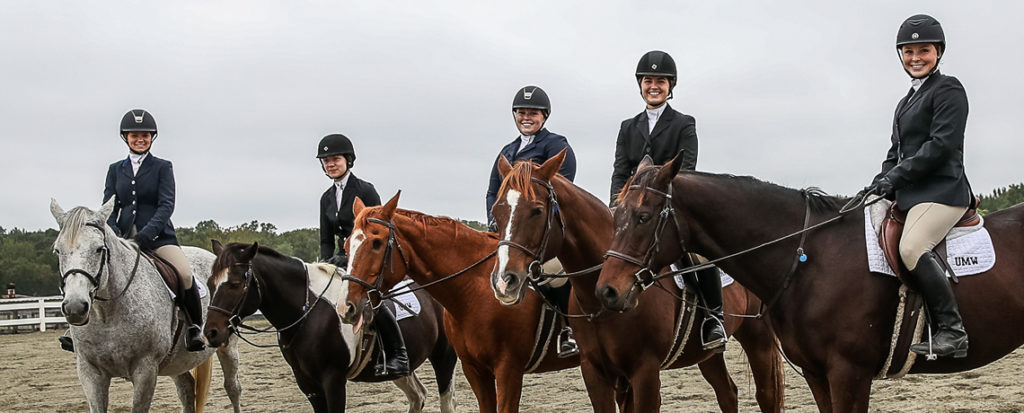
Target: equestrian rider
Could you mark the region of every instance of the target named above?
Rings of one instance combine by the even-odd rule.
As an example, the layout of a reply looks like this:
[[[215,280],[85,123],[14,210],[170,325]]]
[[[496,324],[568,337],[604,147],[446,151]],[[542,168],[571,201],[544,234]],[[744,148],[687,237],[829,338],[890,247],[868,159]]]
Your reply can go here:
[[[539,87],[530,85],[524,87],[517,91],[512,104],[513,119],[520,135],[510,143],[501,149],[499,156],[503,156],[513,164],[517,161],[526,160],[541,164],[567,148],[566,155],[561,167],[559,173],[570,181],[574,180],[576,169],[576,160],[573,150],[564,136],[550,132],[544,126],[550,114],[551,107],[549,98],[545,91]],[[490,210],[496,201],[497,193],[503,180],[497,169],[497,157],[491,172],[486,198],[486,213],[488,220],[488,229],[496,233],[498,229]],[[565,282],[561,287],[551,287],[549,283],[541,287],[541,293],[560,307],[563,313],[567,312],[569,296],[572,287]],[[579,352],[571,330],[566,321],[559,335],[559,357],[569,357]],[[560,268],[560,264],[548,262],[545,267],[554,266]]]
[[[644,156],[650,156],[655,165],[661,165],[673,159],[680,151],[684,151],[683,164],[681,169],[694,170],[697,162],[698,146],[694,117],[676,111],[667,103],[677,83],[677,71],[675,62],[669,54],[655,50],[644,54],[639,60],[635,74],[641,96],[646,104],[646,110],[622,122],[617,139],[610,194],[611,198],[610,206],[614,206],[617,198],[627,180],[633,175]],[[722,291],[720,274],[717,268],[709,268],[697,272],[696,277],[687,277],[688,283],[697,285],[698,295],[703,301],[707,316],[702,324],[702,341],[705,349],[723,348],[727,339],[724,327],[724,317],[722,311]],[[691,253],[691,260],[707,261],[702,257]]]
[[[356,158],[353,145],[347,137],[341,134],[331,134],[322,138],[319,143],[317,156],[324,172],[334,182],[323,194],[320,200],[320,259],[343,268],[348,265],[348,257],[344,248],[345,241],[351,233],[354,224],[353,201],[358,196],[366,206],[381,206],[380,198],[373,185],[356,177],[351,171]],[[381,305],[376,311],[373,322],[384,346],[381,356],[375,363],[375,374],[380,378],[393,379],[406,376],[410,373],[407,353],[403,337],[395,317],[387,306]]]
[[[191,323],[185,330],[186,348],[190,351],[200,351],[206,348],[201,334],[202,308],[199,293],[194,281],[190,265],[178,242],[173,224],[170,219],[175,207],[175,183],[171,161],[158,158],[149,151],[158,134],[157,125],[152,114],[142,109],[133,109],[124,115],[120,124],[120,133],[129,150],[128,157],[110,164],[106,178],[103,197],[104,203],[114,196],[115,204],[107,223],[120,236],[134,240],[140,249],[152,251],[177,269],[183,291],[177,302]]]
[[[899,255],[923,297],[931,319],[938,328],[930,340],[935,354],[941,356],[966,357],[968,340],[951,286],[937,256],[932,251],[972,204],[974,197],[964,170],[963,157],[964,136],[968,112],[968,102],[965,90],[957,78],[941,74],[937,67],[946,47],[943,29],[938,21],[928,15],[915,15],[904,21],[897,33],[896,47],[904,69],[911,79],[912,86],[906,97],[900,100],[895,111],[890,147],[880,172],[865,191],[895,200],[898,208],[908,212],[899,247]],[[929,354],[929,342],[911,345],[911,351],[920,354]]]

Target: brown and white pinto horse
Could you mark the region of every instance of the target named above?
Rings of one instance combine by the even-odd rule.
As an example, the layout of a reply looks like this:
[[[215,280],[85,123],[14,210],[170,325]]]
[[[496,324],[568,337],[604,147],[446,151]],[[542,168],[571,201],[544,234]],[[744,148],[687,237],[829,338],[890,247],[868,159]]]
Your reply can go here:
[[[701,311],[680,356],[673,362],[665,363],[674,348],[678,309],[682,293],[672,280],[661,280],[633,311],[625,313],[603,311],[595,293],[598,270],[570,277],[573,288],[569,314],[592,314],[590,318],[574,318],[570,320],[580,347],[582,372],[595,412],[614,412],[617,404],[623,412],[652,412],[660,409],[660,368],[679,368],[696,364],[715,392],[722,411],[733,412],[738,410],[737,388],[728,373],[722,352],[703,349],[699,336]],[[504,240],[499,248],[491,280],[495,296],[505,305],[518,303],[527,287],[531,272],[544,257],[557,257],[569,273],[583,271],[601,263],[611,241],[613,230],[611,212],[599,199],[557,174],[565,155],[564,151],[539,166],[529,162],[520,162],[513,168],[503,156],[498,160],[498,169],[505,178],[492,211]],[[737,339],[746,351],[757,388],[756,398],[762,411],[777,412],[783,407],[784,375],[775,339],[762,319],[726,317],[726,331]],[[761,302],[736,282],[723,290],[725,314],[757,314]]]
[[[832,223],[807,233],[802,247],[808,260],[793,269],[800,237],[793,237],[720,262],[720,267],[768,303],[779,297],[767,314],[788,358],[802,368],[820,412],[868,412],[872,377],[884,366],[894,328],[900,282],[893,277],[869,273],[865,244],[863,208],[858,208]],[[639,257],[652,246],[657,248],[650,265],[666,265],[680,255],[682,247],[714,260],[799,231],[807,222],[810,226],[836,217],[844,200],[809,191],[797,191],[750,178],[683,171],[679,173],[680,157],[662,166],[643,165],[625,188],[615,214],[616,232],[612,249]],[[966,359],[940,358],[930,362],[919,356],[909,373],[945,373],[969,370],[1001,358],[1024,343],[1024,330],[1015,327],[1024,323],[1024,212],[1024,204],[985,216],[985,225],[993,239],[998,260],[988,273],[963,278],[953,286],[971,343]],[[626,308],[626,302],[650,299],[650,294],[637,297],[633,276],[639,267],[623,260],[608,258],[602,270],[597,290],[611,308]],[[676,220],[656,234],[661,210],[673,211],[667,219]]]
[[[482,260],[495,250],[497,243],[495,235],[474,230],[455,220],[397,208],[399,192],[383,206],[366,208],[358,197],[354,204],[355,221],[353,231],[346,245],[350,258],[348,271],[351,276],[376,287],[380,294],[373,292],[374,302],[370,303],[368,289],[356,282],[350,282],[346,306],[339,305],[338,311],[346,323],[358,325],[367,323],[373,313],[370,308],[382,294],[386,294],[407,275],[420,284],[446,308],[444,322],[445,331],[462,363],[463,371],[475,394],[480,412],[518,412],[524,373],[532,353],[543,302],[535,293],[526,294],[523,307],[512,308],[499,305],[492,297],[487,279],[494,261],[493,257]],[[579,357],[559,359],[553,343],[546,349],[546,355],[532,372],[540,373],[565,369],[579,365]],[[462,274],[433,285],[427,284],[464,270]]]

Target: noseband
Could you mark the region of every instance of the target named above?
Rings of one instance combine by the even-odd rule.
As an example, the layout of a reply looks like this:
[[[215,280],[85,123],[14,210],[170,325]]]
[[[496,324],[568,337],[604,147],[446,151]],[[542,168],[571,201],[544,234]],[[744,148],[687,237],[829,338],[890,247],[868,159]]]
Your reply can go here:
[[[121,298],[133,281],[137,272],[141,254],[141,250],[136,248],[136,256],[134,265],[129,279],[124,288],[115,296],[111,298],[106,298],[94,295],[99,288],[104,267],[110,265],[110,250],[105,228],[98,224],[92,223],[88,223],[84,225],[98,229],[103,235],[103,246],[98,249],[101,254],[99,267],[94,275],[86,270],[78,268],[73,268],[68,270],[62,275],[60,287],[61,295],[65,295],[65,287],[67,278],[72,275],[77,274],[81,274],[89,280],[92,285],[89,294],[92,299],[98,301],[112,301]],[[109,277],[109,268],[108,270],[108,279]]]
[[[545,261],[545,254],[549,240],[551,231],[554,225],[554,216],[558,216],[558,223],[560,227],[564,229],[564,221],[559,211],[557,197],[553,187],[550,183],[531,176],[531,181],[539,184],[545,187],[549,194],[546,206],[547,219],[542,236],[540,245],[536,251],[532,251],[526,247],[520,244],[510,240],[500,240],[497,245],[498,247],[505,246],[513,247],[534,259],[528,266],[528,273],[532,282],[538,282],[542,281],[543,275],[542,265]]]
[[[653,285],[658,278],[655,273],[650,267],[654,255],[659,249],[662,232],[671,218],[678,234],[681,234],[677,217],[672,204],[672,185],[670,184],[666,193],[647,186],[642,188],[638,185],[629,186],[629,190],[640,189],[660,195],[664,198],[664,204],[659,214],[659,220],[656,226],[651,243],[647,249],[643,259],[639,259],[630,255],[610,249],[605,253],[605,259],[616,258],[641,268],[634,275],[634,285],[643,291]],[[685,253],[686,249],[683,241],[680,236],[679,241],[681,250]]]
[[[342,275],[342,279],[356,283],[366,289],[367,298],[373,310],[376,311],[383,303],[385,297],[381,289],[383,282],[385,269],[392,272],[394,268],[394,256],[393,251],[397,248],[404,265],[408,269],[408,261],[401,246],[397,241],[396,230],[393,222],[371,217],[366,222],[379,224],[388,228],[388,234],[386,246],[375,282],[371,284],[363,280],[348,274]],[[375,295],[377,299],[377,303],[373,305],[373,298]]]

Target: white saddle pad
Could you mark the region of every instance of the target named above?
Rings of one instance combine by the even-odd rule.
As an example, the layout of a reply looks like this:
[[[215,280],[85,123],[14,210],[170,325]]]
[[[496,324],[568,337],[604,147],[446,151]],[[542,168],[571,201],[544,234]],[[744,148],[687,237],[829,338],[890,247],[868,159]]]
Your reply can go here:
[[[729,275],[720,269],[717,268],[720,275],[722,283],[723,288],[733,283],[734,279]],[[679,274],[674,276],[675,282],[678,288],[683,289],[684,287],[683,274]],[[673,263],[670,267],[673,271],[679,269]]]
[[[407,292],[392,298],[397,302],[399,302],[403,305],[395,305],[395,316],[396,320],[400,320],[418,315],[422,309],[421,304],[413,292]],[[404,279],[391,288],[394,290],[403,287],[413,282],[411,279]],[[409,311],[411,309],[411,314]]]
[[[947,259],[949,266],[958,277],[973,275],[987,271],[993,267],[996,259],[993,245],[989,233],[984,227],[984,218],[975,226],[953,228],[946,237]],[[881,222],[890,205],[889,201],[883,200],[865,208],[865,233],[869,271],[896,276],[886,260],[879,243],[878,238]]]
[[[208,293],[207,286],[203,283],[198,281],[197,279],[193,278],[193,285],[197,286],[198,288],[199,297],[202,298],[206,297]],[[165,283],[165,288],[166,288],[172,300],[176,298],[176,296]]]

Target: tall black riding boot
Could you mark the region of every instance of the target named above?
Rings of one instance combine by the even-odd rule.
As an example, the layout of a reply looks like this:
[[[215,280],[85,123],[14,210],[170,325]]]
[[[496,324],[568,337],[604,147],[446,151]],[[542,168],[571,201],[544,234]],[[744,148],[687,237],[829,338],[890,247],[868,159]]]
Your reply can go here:
[[[964,328],[952,288],[946,277],[945,271],[933,253],[929,251],[921,256],[915,269],[910,271],[920,291],[924,297],[925,305],[932,320],[938,329],[931,337],[931,349],[927,341],[912,345],[909,349],[915,353],[925,355],[932,353],[938,356],[952,356],[956,358],[966,357],[968,348],[968,337]]]
[[[705,350],[716,349],[723,352],[728,338],[724,326],[721,277],[718,268],[714,267],[696,272],[699,289],[699,295],[703,300],[706,314],[706,318],[702,321],[701,332],[702,345]]]
[[[376,312],[373,322],[379,335],[382,346],[382,352],[375,365],[375,373],[378,378],[384,378],[391,380],[409,375],[410,369],[406,347],[396,318],[386,306],[381,305]]]
[[[571,290],[571,285],[567,282],[559,287],[551,287],[547,284],[539,288],[539,292],[547,298],[547,300],[557,306],[559,311],[563,314],[568,314],[568,307]],[[560,358],[568,358],[579,354],[578,345],[574,338],[572,329],[568,323],[568,317],[560,316],[564,325],[557,338],[558,351],[557,356]]]
[[[187,350],[192,352],[201,351],[206,347],[202,337],[202,331],[200,326],[202,323],[202,308],[200,296],[194,279],[193,284],[191,288],[184,290],[181,299],[181,307],[185,312],[190,323],[186,328],[185,337]]]

